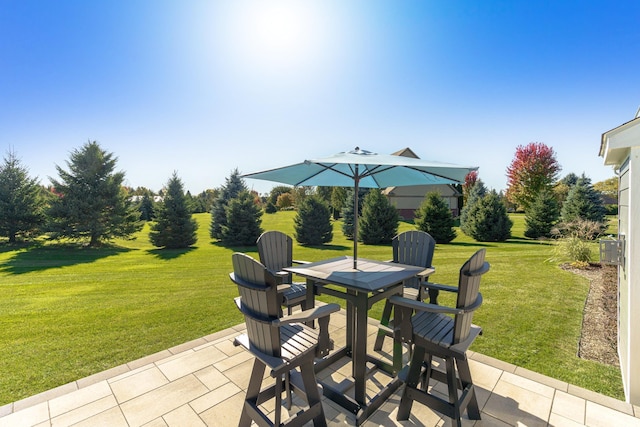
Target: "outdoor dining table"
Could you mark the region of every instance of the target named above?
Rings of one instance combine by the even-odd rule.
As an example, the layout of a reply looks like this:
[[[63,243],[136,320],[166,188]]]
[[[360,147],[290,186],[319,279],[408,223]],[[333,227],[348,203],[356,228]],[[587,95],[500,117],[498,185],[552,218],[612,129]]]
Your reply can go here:
[[[397,375],[402,363],[402,345],[394,340],[392,360],[391,364],[377,357],[367,354],[367,323],[368,311],[374,303],[394,295],[402,294],[403,281],[416,276],[427,276],[433,273],[434,269],[389,262],[358,258],[357,268],[354,269],[353,257],[344,256],[283,269],[307,279],[307,308],[314,307],[315,295],[327,294],[346,300],[346,341],[345,346],[316,363],[316,371],[321,371],[345,355],[352,359],[352,373],[354,385],[354,399],[342,392],[323,382],[323,394],[349,411],[356,416],[356,425],[360,425],[368,417],[401,385]],[[375,396],[367,403],[366,394],[366,386],[367,362],[371,362],[394,378]]]

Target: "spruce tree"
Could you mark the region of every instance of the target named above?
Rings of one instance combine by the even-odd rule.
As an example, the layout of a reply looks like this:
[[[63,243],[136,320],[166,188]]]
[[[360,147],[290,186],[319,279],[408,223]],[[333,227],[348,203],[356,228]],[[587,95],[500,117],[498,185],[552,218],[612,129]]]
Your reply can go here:
[[[89,246],[99,246],[103,241],[118,237],[127,238],[142,228],[143,224],[140,220],[140,214],[129,198],[122,185],[125,176],[124,172],[114,172],[117,160],[112,154],[103,150],[96,141],[85,143],[80,149],[73,150],[67,164],[69,171],[56,165],[60,180],[51,179],[56,193],[61,196],[52,201],[49,211],[50,223],[48,227],[52,238],[89,239]]]
[[[146,221],[152,221],[155,217],[155,211],[154,202],[151,196],[147,192],[143,196],[139,206],[140,216],[141,220]]]
[[[606,211],[600,194],[595,190],[591,184],[591,180],[583,174],[576,182],[569,192],[567,198],[562,207],[561,213],[562,221],[566,223],[582,219],[595,222],[602,223],[605,221]]]
[[[14,152],[9,152],[0,168],[0,236],[7,237],[10,243],[15,243],[18,236],[33,236],[38,234],[41,226],[45,222],[44,209],[44,201],[41,195],[42,189],[35,178],[30,178],[27,169],[23,167]]]
[[[250,246],[255,245],[257,239],[262,233],[261,222],[262,210],[255,202],[255,198],[250,192],[245,190],[240,192],[237,196],[229,200],[225,210],[226,215],[225,224],[222,228],[222,241],[225,245],[234,246]]]
[[[295,240],[302,245],[320,245],[331,242],[333,235],[333,228],[331,222],[331,214],[328,205],[316,196],[309,196],[302,202],[298,208],[298,212],[294,220]]]
[[[481,198],[469,209],[467,220],[467,229],[470,233],[464,232],[476,240],[483,242],[488,241],[492,242],[505,241],[511,236],[511,228],[513,223],[508,216],[505,204],[494,189]]]
[[[349,240],[353,240],[354,228],[354,194],[355,190],[352,188],[346,189],[345,203],[342,212],[343,221],[342,230],[345,237]],[[358,193],[358,215],[360,215],[362,211],[362,202],[364,197],[369,190],[360,188]]]
[[[242,191],[249,191],[240,175],[237,167],[226,180],[226,184],[220,189],[218,196],[214,201],[211,212],[212,218],[211,217],[210,234],[211,237],[219,240],[223,240],[223,228],[226,226],[227,216],[226,208],[230,200],[237,197]]]
[[[156,214],[156,221],[151,227],[151,231],[149,237],[152,244],[157,247],[163,247],[168,249],[187,248],[196,243],[197,239],[196,231],[198,227],[197,222],[192,217],[191,209],[189,207],[187,198],[184,193],[183,184],[175,172],[174,173],[167,184],[163,200],[158,206]]]
[[[526,227],[524,233],[525,236],[531,238],[550,237],[552,228],[557,222],[560,215],[560,211],[557,200],[552,191],[548,190],[539,193],[526,212],[525,219],[525,223]]]
[[[472,232],[474,217],[471,213],[477,211],[477,205],[481,199],[486,195],[487,191],[485,186],[482,180],[478,179],[470,189],[466,202],[461,211],[460,220],[460,228],[463,233],[471,237]]]
[[[366,244],[379,244],[390,243],[393,237],[397,234],[399,217],[396,209],[382,193],[379,189],[373,189],[368,192],[364,199],[362,209],[362,215],[360,220],[358,233],[359,240]]]
[[[456,233],[454,229],[454,218],[448,205],[438,192],[431,192],[426,195],[425,199],[419,208],[415,213],[414,221],[417,228],[430,234],[437,243],[450,243],[456,237]]]

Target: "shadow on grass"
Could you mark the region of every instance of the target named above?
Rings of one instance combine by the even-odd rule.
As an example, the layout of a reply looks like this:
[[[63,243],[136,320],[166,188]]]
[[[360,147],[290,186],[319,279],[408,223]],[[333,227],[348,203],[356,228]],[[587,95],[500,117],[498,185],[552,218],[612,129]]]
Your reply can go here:
[[[159,259],[164,260],[170,260],[178,258],[196,249],[195,247],[191,247],[187,248],[171,249],[163,248],[151,249],[147,250],[148,253]]]
[[[96,248],[75,244],[42,244],[37,243],[29,245],[20,245],[16,246],[4,245],[0,246],[0,252],[19,251],[0,266],[0,272],[12,274],[22,274],[32,272],[65,267],[75,265],[91,263],[107,257],[130,251],[132,249],[109,245],[103,245],[102,247]]]

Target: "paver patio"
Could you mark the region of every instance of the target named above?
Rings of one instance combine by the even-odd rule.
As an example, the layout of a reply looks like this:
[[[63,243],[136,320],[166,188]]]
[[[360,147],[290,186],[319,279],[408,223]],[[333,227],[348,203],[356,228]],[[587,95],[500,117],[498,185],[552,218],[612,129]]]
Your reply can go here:
[[[233,338],[242,332],[244,324],[231,328],[10,404],[0,407],[0,426],[150,426],[230,426],[237,425],[253,361],[252,356],[241,348],[233,346]],[[477,388],[482,421],[463,420],[467,426],[587,426],[593,427],[640,426],[640,408],[476,353],[470,353],[472,375]],[[402,388],[365,422],[363,426],[449,426],[449,420],[418,404],[414,405],[409,421],[399,422],[395,420]],[[344,387],[348,394],[350,365],[344,359],[318,374],[322,379]],[[354,418],[333,402],[322,398],[329,426],[355,425]],[[344,340],[345,312],[341,311],[331,317],[331,336],[338,344]],[[371,395],[390,378],[374,370],[367,386]],[[377,321],[370,319],[369,334],[376,334]],[[374,338],[367,340],[372,346]]]

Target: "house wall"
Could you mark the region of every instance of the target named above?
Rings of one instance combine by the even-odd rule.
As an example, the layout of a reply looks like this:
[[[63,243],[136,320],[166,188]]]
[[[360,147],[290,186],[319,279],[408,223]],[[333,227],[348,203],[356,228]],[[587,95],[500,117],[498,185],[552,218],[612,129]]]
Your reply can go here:
[[[448,204],[454,217],[459,216],[458,199],[458,193],[448,185],[432,185],[430,186],[414,186],[398,187],[394,188],[392,192],[386,194],[389,201],[398,211],[401,217],[408,219],[414,219],[414,211],[418,209],[424,200],[427,193],[437,191]]]
[[[624,239],[624,257],[623,262],[619,267],[619,350],[622,377],[627,401],[640,406],[640,340],[639,326],[640,322],[640,147],[632,147],[628,159],[621,170],[619,207],[622,211],[619,215],[619,237]]]

